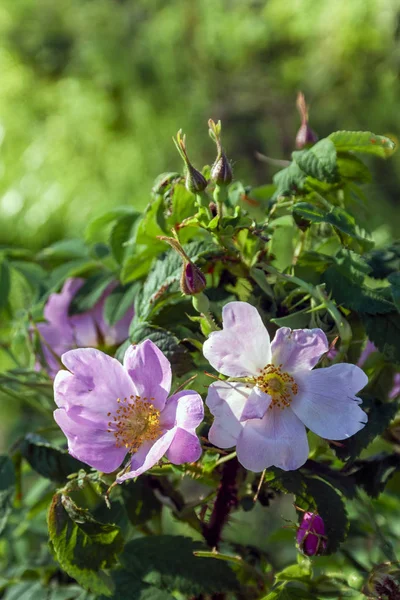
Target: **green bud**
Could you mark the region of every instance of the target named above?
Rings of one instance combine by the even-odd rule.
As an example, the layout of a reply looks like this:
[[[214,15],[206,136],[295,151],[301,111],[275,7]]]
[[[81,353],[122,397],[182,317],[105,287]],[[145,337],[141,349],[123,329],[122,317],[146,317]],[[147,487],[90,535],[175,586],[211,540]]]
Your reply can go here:
[[[193,296],[192,301],[193,307],[194,307],[196,311],[202,314],[207,314],[209,310],[209,304],[210,306],[209,300],[205,294],[204,293],[200,293],[195,296]]]
[[[217,156],[212,166],[210,175],[212,180],[218,185],[229,185],[233,179],[233,170],[230,162],[226,156],[221,144],[220,133],[221,135],[221,122],[215,123],[211,118],[208,122],[210,135],[217,147]]]
[[[204,191],[208,185],[207,181],[200,171],[197,170],[191,163],[188,157],[186,147],[186,136],[182,134],[182,130],[179,130],[176,137],[173,140],[180,155],[185,164],[185,181],[186,189],[194,194],[198,194]]]

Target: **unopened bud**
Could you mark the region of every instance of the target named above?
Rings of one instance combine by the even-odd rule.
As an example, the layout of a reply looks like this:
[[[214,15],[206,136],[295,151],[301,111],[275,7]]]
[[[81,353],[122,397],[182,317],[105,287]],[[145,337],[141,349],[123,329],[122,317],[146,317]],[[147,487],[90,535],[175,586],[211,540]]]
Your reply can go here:
[[[191,163],[188,157],[186,147],[186,136],[181,134],[183,133],[181,129],[173,140],[179,153],[185,164],[185,185],[187,190],[195,194],[199,194],[205,190],[207,186],[207,181],[200,171],[197,170]]]
[[[325,527],[323,519],[318,514],[310,512],[306,512],[303,517],[302,522],[298,530],[296,538],[300,550],[307,556],[313,556],[321,554],[326,550],[326,542]]]
[[[183,294],[188,295],[195,295],[201,293],[205,289],[206,285],[206,279],[204,275],[200,269],[195,265],[191,262],[187,262],[187,263],[183,265],[180,283],[181,290]]]
[[[211,118],[208,123],[210,136],[217,146],[217,157],[211,169],[210,178],[218,185],[229,185],[233,179],[233,171],[230,162],[226,156],[221,144],[220,134],[221,132],[221,122],[215,123]]]
[[[317,134],[311,129],[308,123],[308,109],[305,100],[304,94],[299,91],[296,104],[301,118],[302,123],[300,128],[297,133],[296,138],[295,144],[297,149],[303,149],[308,147],[316,143],[319,139]]]

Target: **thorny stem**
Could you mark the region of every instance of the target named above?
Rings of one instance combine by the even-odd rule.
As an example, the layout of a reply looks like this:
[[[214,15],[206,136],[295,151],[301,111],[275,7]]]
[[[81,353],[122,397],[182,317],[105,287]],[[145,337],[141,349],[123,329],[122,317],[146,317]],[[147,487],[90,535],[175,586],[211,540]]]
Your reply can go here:
[[[204,526],[204,536],[207,543],[211,548],[217,548],[221,539],[222,530],[228,518],[230,512],[237,504],[237,488],[236,479],[239,468],[239,464],[237,458],[233,458],[225,463],[222,469],[222,475],[213,510],[208,524]]]

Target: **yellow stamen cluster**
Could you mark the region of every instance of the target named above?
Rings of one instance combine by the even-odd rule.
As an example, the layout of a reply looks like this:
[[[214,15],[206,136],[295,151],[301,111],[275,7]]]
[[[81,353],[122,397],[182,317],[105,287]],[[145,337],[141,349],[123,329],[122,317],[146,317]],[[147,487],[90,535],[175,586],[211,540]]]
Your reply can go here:
[[[268,363],[262,370],[260,375],[254,379],[254,383],[264,392],[272,397],[272,401],[270,407],[271,410],[273,406],[283,409],[289,406],[294,395],[296,395],[298,391],[298,387],[293,377],[286,372],[281,370],[282,364],[277,366]]]
[[[108,431],[114,433],[117,447],[125,447],[128,452],[132,453],[136,452],[145,441],[155,441],[162,433],[160,425],[160,411],[155,408],[151,401],[155,402],[153,397],[149,399],[131,395],[130,398],[116,399],[119,406],[113,417],[111,412],[106,415],[113,418],[108,423]]]

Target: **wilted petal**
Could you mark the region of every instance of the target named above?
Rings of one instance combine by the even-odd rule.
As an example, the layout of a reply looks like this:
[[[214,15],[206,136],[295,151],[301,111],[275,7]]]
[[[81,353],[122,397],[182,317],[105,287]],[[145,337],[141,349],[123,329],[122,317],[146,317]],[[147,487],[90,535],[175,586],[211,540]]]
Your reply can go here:
[[[163,410],[171,385],[171,366],[168,360],[155,344],[150,340],[147,340],[137,345],[129,347],[125,353],[124,362],[124,367],[128,372],[134,383],[137,390],[137,394],[142,397],[147,397],[158,410]]]
[[[202,451],[198,437],[194,434],[184,429],[178,427],[172,442],[166,454],[169,461],[174,464],[180,464],[194,462],[200,458]]]
[[[131,464],[131,471],[117,479],[117,482],[120,483],[124,481],[135,477],[150,469],[165,455],[173,440],[176,432],[176,428],[169,430],[163,435],[153,444],[150,442],[144,443],[138,451],[132,455]]]
[[[74,457],[84,462],[94,468],[107,473],[113,472],[120,466],[126,454],[125,448],[117,448],[114,434],[103,429],[94,426],[89,422],[85,422],[82,418],[79,422],[70,417],[64,409],[58,409],[54,411],[54,418],[57,423],[67,438],[69,451]]]
[[[318,362],[321,356],[327,352],[329,348],[328,342],[325,333],[320,329],[304,329],[292,330],[289,328],[284,327],[277,330],[273,341],[271,345],[272,355],[272,362],[275,366],[282,365],[281,370],[291,373],[306,370],[311,370]]]
[[[253,420],[247,421],[239,437],[236,447],[238,460],[246,469],[256,472],[260,472],[271,466],[276,466],[286,471],[297,469],[303,465],[307,459],[309,450],[306,432],[304,425],[289,408],[283,409],[274,407],[269,409],[262,420]]]
[[[354,365],[343,363],[305,373],[297,374],[296,379],[299,389],[298,393],[292,400],[291,407],[294,412],[308,428],[321,437],[333,440],[340,440],[350,437],[363,428],[368,419],[366,413],[359,408],[360,399],[355,396],[368,382],[368,378],[360,368]]]
[[[211,333],[203,346],[203,354],[214,368],[221,373],[228,376],[241,377],[258,374],[271,360],[271,351],[269,335],[256,308],[245,302],[231,302],[223,307],[223,330]]]

